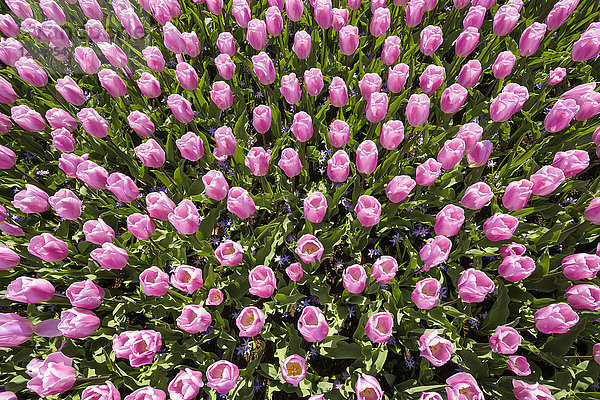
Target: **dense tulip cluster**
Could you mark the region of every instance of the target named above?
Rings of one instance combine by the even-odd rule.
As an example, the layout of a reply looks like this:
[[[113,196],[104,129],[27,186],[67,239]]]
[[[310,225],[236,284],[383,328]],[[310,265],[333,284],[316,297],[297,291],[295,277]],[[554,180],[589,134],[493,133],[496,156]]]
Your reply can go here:
[[[595,398],[599,390],[600,232],[600,64],[600,7],[594,1],[448,0],[309,0],[190,0],[39,0],[6,0],[0,19],[0,211],[0,353],[4,359],[1,399],[56,396],[85,400],[179,400],[210,398],[483,400],[487,398],[544,399]]]

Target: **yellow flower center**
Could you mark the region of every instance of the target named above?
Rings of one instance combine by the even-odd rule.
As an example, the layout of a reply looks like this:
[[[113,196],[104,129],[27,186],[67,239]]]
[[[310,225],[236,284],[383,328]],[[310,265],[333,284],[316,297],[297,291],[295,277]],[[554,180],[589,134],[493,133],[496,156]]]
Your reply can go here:
[[[299,363],[295,362],[291,362],[287,364],[286,369],[287,367],[287,372],[289,376],[297,376],[301,375],[302,371],[302,369]]]

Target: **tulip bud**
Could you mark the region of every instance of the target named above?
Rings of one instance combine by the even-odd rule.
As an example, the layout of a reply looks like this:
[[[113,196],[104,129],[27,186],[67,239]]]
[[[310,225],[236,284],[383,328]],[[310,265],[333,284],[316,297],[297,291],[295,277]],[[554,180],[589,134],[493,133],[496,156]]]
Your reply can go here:
[[[546,32],[546,24],[535,22],[527,28],[525,30],[521,36],[519,43],[519,51],[522,56],[526,57],[532,55],[537,51],[544,36]]]
[[[423,125],[427,120],[429,116],[430,106],[430,101],[429,97],[425,94],[412,94],[409,99],[408,104],[406,108],[406,116],[408,121],[410,125],[414,127]]]
[[[437,26],[429,25],[422,30],[420,34],[420,43],[419,48],[422,53],[427,56],[432,55],[439,47],[443,41],[443,37],[441,28]]]
[[[383,36],[389,28],[391,19],[390,12],[389,8],[379,8],[374,11],[373,16],[370,23],[370,33],[377,38]]]
[[[355,52],[358,47],[359,42],[358,31],[358,27],[350,25],[346,25],[339,30],[339,43],[340,51],[347,56],[351,55]]]
[[[211,170],[205,174],[202,179],[205,187],[205,192],[207,196],[215,200],[220,201],[224,199],[227,195],[229,190],[229,186],[223,174],[219,171]]]

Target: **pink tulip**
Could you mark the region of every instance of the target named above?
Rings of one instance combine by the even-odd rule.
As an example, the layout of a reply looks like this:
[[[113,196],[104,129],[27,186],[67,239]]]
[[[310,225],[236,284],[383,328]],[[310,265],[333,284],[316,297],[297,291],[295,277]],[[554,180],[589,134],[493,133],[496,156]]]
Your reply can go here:
[[[424,186],[428,186],[432,185],[439,176],[442,168],[442,164],[432,158],[430,158],[416,168],[416,181],[418,185]]]
[[[227,394],[236,386],[239,376],[239,368],[234,364],[225,360],[220,360],[210,365],[206,372],[207,386],[214,389],[221,394]]]
[[[93,189],[105,189],[106,187],[108,176],[108,172],[102,167],[91,161],[85,160],[81,162],[77,160],[79,163],[76,168],[76,177],[81,180]]]
[[[215,66],[216,66],[220,76],[224,79],[228,80],[232,79],[235,73],[236,67],[231,58],[228,54],[221,54],[215,58]],[[194,89],[198,86],[196,85]],[[196,77],[197,79],[197,74]]]
[[[390,313],[386,312],[380,312],[369,316],[365,328],[365,333],[372,343],[384,343],[388,341],[391,336],[394,325],[394,321],[393,317]]]
[[[479,41],[480,35],[479,30],[475,27],[467,27],[458,37],[455,43],[455,52],[457,56],[462,57],[467,57],[476,47]]]
[[[398,264],[396,260],[392,257],[388,256],[383,256],[376,260],[373,264],[371,268],[371,275],[377,282],[385,284],[389,283],[395,276],[397,272],[398,268]]]
[[[120,97],[125,95],[127,91],[127,88],[122,78],[115,72],[111,70],[107,69],[103,69],[98,72],[98,77],[102,86],[106,89],[111,96],[116,97]]]
[[[169,288],[169,275],[164,272],[159,268],[155,266],[146,269],[141,273],[139,277],[140,283],[144,292],[145,296],[164,296],[168,292]]]
[[[189,64],[184,62],[179,62],[176,67],[176,77],[178,81],[185,90],[194,90],[198,88],[198,77],[197,73],[193,67]]]
[[[498,268],[499,273],[507,280],[511,282],[517,282],[529,276],[534,272],[536,267],[534,261],[529,257],[525,257],[518,255],[510,255],[505,257]]]
[[[571,177],[585,170],[589,165],[589,156],[587,152],[583,150],[569,150],[565,152],[557,152],[552,163],[552,167],[555,167],[561,170],[566,178]]]
[[[0,103],[9,104],[13,103],[17,99],[17,95],[12,86],[10,82],[0,76]]]
[[[306,59],[310,55],[311,47],[311,36],[305,31],[301,30],[294,34],[294,43],[292,49],[296,55],[300,59]]]
[[[198,161],[204,154],[204,147],[202,139],[199,136],[192,132],[188,132],[180,138],[176,140],[176,144],[181,153],[182,157],[188,160],[193,161]]]
[[[12,127],[12,121],[6,116],[0,113],[0,133],[7,133]]]
[[[542,385],[537,382],[534,384],[529,384],[520,380],[512,379],[513,389],[513,393],[518,400],[525,400],[533,398],[542,399],[552,399],[553,397],[549,389]]]
[[[55,287],[48,281],[41,278],[34,278],[22,276],[11,281],[6,288],[6,298],[13,301],[32,304],[44,302],[49,300],[55,295]]]
[[[82,202],[70,189],[60,189],[51,197],[49,197],[48,201],[50,205],[55,211],[59,217],[69,220],[74,220],[78,219],[82,211]]]
[[[167,103],[176,119],[183,123],[188,123],[192,121],[194,117],[194,113],[191,106],[191,102],[181,96],[177,94],[170,94],[167,99]]]
[[[331,83],[329,87],[329,92],[331,104],[335,107],[341,107],[345,106],[348,102],[348,90],[346,84],[342,78],[336,76],[333,78]]]
[[[454,138],[456,139],[447,140],[442,147],[439,152],[437,156],[437,161],[441,163],[443,169],[451,169],[455,167],[462,159],[464,153],[465,147],[465,143],[460,139]]]
[[[566,295],[569,305],[577,309],[586,309],[594,311],[600,306],[600,290],[597,286],[586,284],[580,284],[569,287],[566,291]]]
[[[294,72],[288,75],[284,75],[281,80],[281,85],[280,90],[286,101],[290,104],[294,104],[298,103],[301,99],[302,94],[298,80]]]
[[[233,213],[237,215],[240,219],[245,219],[251,216],[255,211],[255,205],[254,201],[250,195],[245,189],[238,187],[233,187],[229,189],[227,200],[227,207],[228,211]]]
[[[36,61],[31,58],[23,57],[16,61],[15,66],[20,77],[25,81],[35,86],[40,87],[46,85],[48,81],[48,77],[46,73]]]
[[[411,299],[419,309],[423,309],[427,310],[431,309],[437,305],[438,303],[441,290],[441,285],[437,279],[433,278],[428,278],[418,281],[416,286],[411,295]]]
[[[225,82],[221,81],[213,82],[211,93],[210,91],[210,98],[220,110],[225,110],[229,108],[233,105],[233,97],[231,89],[229,85]]]
[[[276,279],[274,273],[272,269],[263,265],[259,265],[250,271],[248,279],[249,279],[250,286],[249,293],[258,296],[262,298],[269,298],[273,294],[277,287]]]
[[[89,19],[85,24],[85,29],[88,36],[94,43],[110,42],[110,37],[101,22],[101,21],[93,19]]]
[[[592,27],[594,28],[586,30],[574,44],[571,53],[572,60],[576,62],[585,61],[589,60],[597,56],[600,52],[600,27],[594,26]]]
[[[422,22],[425,4],[424,0],[409,0],[405,12],[406,15],[405,24],[410,27],[414,27],[418,25]]]
[[[85,240],[91,243],[101,245],[107,242],[112,242],[115,237],[115,233],[113,229],[100,218],[98,220],[94,220],[86,221],[83,226],[83,231],[85,235]]]
[[[283,26],[283,19],[279,8],[275,6],[270,6],[265,12],[266,28],[268,33],[273,36],[280,36]]]
[[[321,29],[326,29],[332,26],[333,19],[332,4],[331,0],[314,0],[313,9],[314,7],[314,18],[317,23]]]
[[[532,191],[534,195],[543,196],[550,194],[556,190],[565,179],[565,176],[561,169],[548,165],[543,167],[531,176],[530,179],[533,184]]]
[[[428,271],[432,268],[447,261],[452,248],[452,242],[444,236],[439,235],[435,237],[428,239],[425,245],[421,249],[419,253],[420,257],[424,264],[423,271]]]
[[[216,147],[215,152],[227,158],[227,156],[232,156],[235,152],[237,145],[233,132],[230,127],[222,126],[216,130],[214,135],[216,143]]]
[[[33,378],[27,384],[28,389],[43,398],[52,395],[66,392],[75,384],[77,372],[72,366],[73,359],[65,356],[62,352],[59,351],[49,354],[43,361],[36,358],[32,359],[27,366],[26,373]]]
[[[380,142],[383,147],[389,150],[395,150],[403,139],[404,137],[404,126],[402,122],[397,120],[393,120],[387,122],[383,124],[380,136]]]
[[[204,282],[202,275],[202,270],[188,265],[179,265],[172,274],[170,282],[174,287],[187,293],[191,294],[202,287]]]
[[[583,253],[577,253],[563,258],[561,265],[564,274],[567,279],[572,280],[589,279],[594,278],[600,269],[600,256]]]
[[[159,96],[161,92],[160,84],[156,78],[147,72],[143,72],[140,77],[136,82],[140,90],[143,95],[149,98],[155,98]]]
[[[299,281],[301,280],[304,273],[301,263],[297,262],[289,265],[286,269],[286,273],[291,280],[295,281]]]
[[[503,206],[509,209],[515,211],[523,209],[527,204],[528,201],[533,192],[533,188],[534,184],[530,181],[525,179],[520,180],[511,182],[507,187],[504,193],[502,200]]]
[[[441,28],[433,25],[429,25],[422,30],[420,34],[420,43],[419,48],[422,53],[427,56],[432,55],[439,47],[443,41],[443,37]]]
[[[99,327],[101,322],[94,312],[84,309],[72,308],[74,309],[66,310],[61,312],[60,321],[57,327],[63,336],[73,338],[82,339],[91,336]]]
[[[271,115],[271,110],[269,106],[264,105],[260,105],[255,107],[253,111],[253,125],[256,130],[260,133],[266,133],[270,129],[271,125],[272,116]]]
[[[470,267],[461,274],[458,283],[458,287],[459,295],[462,301],[468,303],[478,303],[484,301],[486,295],[492,293],[495,289],[495,283],[483,272]]]
[[[283,380],[297,387],[302,380],[306,377],[307,370],[306,365],[306,359],[296,354],[288,357],[280,363],[280,367]]]
[[[339,43],[340,51],[344,54],[348,56],[353,54],[357,49],[359,44],[358,29],[356,26],[346,25],[339,30]]]
[[[200,305],[193,304],[184,306],[181,315],[175,320],[178,328],[186,332],[194,334],[206,331],[212,322],[212,315]]]
[[[477,183],[472,185],[467,188],[464,195],[461,200],[461,204],[466,208],[474,210],[478,210],[485,206],[494,196],[490,186],[482,182]]]
[[[263,49],[266,45],[266,24],[263,20],[253,19],[248,22],[248,26],[246,34],[246,40],[255,50],[259,51]]]
[[[343,286],[348,292],[356,294],[361,293],[365,289],[365,285],[367,280],[367,276],[365,271],[363,267],[357,264],[348,267],[344,270],[342,282],[343,282]]]
[[[424,72],[420,75],[419,81],[421,90],[426,94],[432,94],[440,87],[444,80],[445,76],[445,71],[444,67],[433,65],[428,65]]]
[[[549,113],[545,116],[544,125],[546,130],[551,133],[560,131],[566,128],[578,112],[580,107],[579,107],[574,99],[559,99],[551,109]]]
[[[91,108],[83,108],[77,113],[77,117],[80,121],[85,131],[89,134],[98,138],[103,138],[107,136],[109,131],[109,125],[108,121],[101,116],[99,114],[95,109]]]
[[[241,1],[237,0],[232,3],[232,12],[235,18],[237,24],[242,28],[248,28],[248,22],[252,19],[250,7],[246,1]]]
[[[8,247],[0,244],[0,270],[7,270],[11,269],[16,266],[20,263],[20,259],[19,255]],[[3,220],[0,224],[5,222]]]
[[[373,226],[379,223],[381,215],[381,205],[378,200],[374,197],[367,195],[363,195],[359,197],[359,198],[354,210],[357,215],[357,217],[362,226],[367,227]]]
[[[253,69],[260,83],[264,85],[268,85],[274,82],[276,78],[276,74],[273,62],[268,55],[264,52],[260,52],[257,56],[252,56]]]
[[[18,37],[20,33],[18,26],[10,14],[0,14],[0,29],[5,36],[14,38]]]
[[[381,56],[381,59],[383,63],[390,66],[394,64],[398,58],[400,53],[401,43],[401,39],[397,36],[390,36],[385,39],[383,49]]]
[[[172,213],[168,214],[168,219],[176,229],[178,233],[188,235],[196,233],[199,226],[199,214],[195,205],[189,199],[184,199],[174,208]]]
[[[459,84],[468,89],[474,87],[478,82],[482,72],[482,66],[478,60],[470,60],[462,67],[459,73],[458,78],[458,84]]]
[[[165,151],[154,139],[150,139],[135,148],[134,151],[136,155],[140,160],[144,166],[149,167],[158,168],[162,167],[165,161]]]
[[[121,269],[126,266],[129,258],[127,251],[109,242],[104,242],[101,247],[94,250],[90,253],[91,258],[98,262],[102,268],[107,269]]]
[[[490,116],[493,121],[498,122],[505,122],[509,120],[518,110],[519,102],[519,98],[514,93],[510,92],[501,92],[497,97],[492,100],[490,107]]]
[[[199,371],[194,371],[188,368],[181,370],[169,384],[168,389],[170,399],[175,400],[190,400],[194,398],[198,395],[199,391],[204,385],[202,378],[202,373]],[[117,399],[106,399],[109,400],[119,400]]]
[[[410,177],[405,175],[394,177],[389,183],[386,188],[386,195],[390,201],[394,203],[398,203],[406,199],[407,197],[414,188],[416,186],[416,182]]]
[[[319,342],[326,338],[329,332],[329,326],[322,311],[318,308],[313,306],[308,306],[303,309],[298,321],[297,328],[307,342]]]
[[[339,32],[343,27],[347,26],[349,19],[349,12],[347,9],[339,8],[332,8],[332,26],[335,31]]]
[[[294,22],[298,21],[301,17],[304,10],[304,6],[302,0],[285,0],[285,9],[287,17]]]
[[[541,332],[547,334],[557,333],[562,334],[567,333],[571,327],[575,326],[579,321],[579,317],[567,303],[555,303],[537,310],[534,315],[535,327]]]
[[[589,221],[596,225],[600,225],[600,196],[599,198],[595,198],[592,200],[587,208],[584,213],[585,218]]]
[[[380,92],[382,85],[382,78],[376,73],[366,73],[363,77],[359,82],[359,87],[361,95],[364,99],[368,101],[373,93]]]
[[[305,217],[307,220],[313,223],[318,223],[322,222],[325,215],[327,211],[327,201],[324,195],[319,192],[315,192],[306,197],[303,202],[303,209]]]
[[[165,66],[165,61],[163,56],[158,47],[153,46],[149,46],[141,50],[148,67],[157,72],[161,72]]]
[[[205,188],[206,195],[215,200],[220,201],[226,197],[229,190],[229,186],[225,178],[221,172],[215,170],[211,170],[203,176],[202,180]]]
[[[544,36],[546,32],[546,24],[535,22],[525,29],[521,36],[519,43],[519,53],[525,57],[533,55],[537,51]]]
[[[320,241],[314,236],[309,234],[305,234],[298,240],[295,251],[296,253],[304,263],[308,264],[320,261],[324,251],[324,248]]]
[[[151,330],[141,330],[139,331],[124,331],[113,336],[112,348],[116,357],[128,359],[132,367],[136,367],[144,365],[152,364],[154,358],[157,352],[162,347],[161,333]],[[146,398],[142,397],[138,400],[143,400]],[[152,399],[154,397],[147,397]]]
[[[454,347],[450,341],[441,337],[437,333],[437,329],[432,332],[422,334],[419,340],[419,349],[421,352],[421,356],[425,358],[433,364],[434,366],[439,367],[447,363],[454,352]]]
[[[484,141],[477,142],[475,146],[470,150],[466,151],[467,160],[471,168],[478,167],[485,165],[488,161],[493,149],[493,145],[491,141],[487,140],[482,140]]]
[[[224,240],[218,247],[215,251],[215,256],[219,262],[223,266],[234,266],[239,265],[242,261],[244,252],[242,247],[239,243],[229,240]]]
[[[321,92],[324,86],[323,77],[320,69],[316,68],[309,69],[304,72],[304,84],[305,88],[309,95],[314,96],[318,96]]]
[[[405,85],[410,71],[408,64],[400,63],[388,69],[387,86],[390,92],[395,93],[401,92]]]
[[[483,225],[484,232],[487,238],[492,241],[497,241],[509,239],[513,236],[514,232],[518,226],[519,222],[516,218],[507,214],[496,213],[486,221]]]
[[[267,153],[262,147],[252,147],[248,153],[245,158],[245,164],[252,172],[256,176],[263,176],[267,174],[270,161],[271,158],[270,149]]]
[[[436,221],[434,229],[437,235],[449,236],[453,236],[457,234],[462,226],[464,222],[464,211],[462,208],[449,204],[444,207],[436,216]]]
[[[91,279],[87,279],[87,280],[71,284],[67,289],[66,294],[71,304],[75,307],[86,309],[92,309],[96,308],[101,304],[103,299],[104,299],[105,293],[104,289],[94,283]]]
[[[546,81],[548,85],[554,86],[561,82],[566,77],[567,73],[566,69],[558,67],[551,71],[550,72],[548,77]]]
[[[164,37],[164,44],[166,48],[176,54],[180,54],[185,53],[186,43],[181,33],[171,22],[167,22],[162,29]]]
[[[502,79],[506,77],[511,74],[516,61],[516,56],[512,52],[508,51],[504,51],[499,54],[494,63],[492,67],[493,74],[496,79]]]
[[[367,119],[372,123],[377,123],[383,120],[387,114],[388,108],[388,97],[386,93],[376,92],[371,95],[368,100],[366,108],[366,113]]]
[[[339,120],[334,120],[330,126],[329,133],[328,131],[328,136],[331,142],[332,146],[338,148],[342,147],[346,145],[349,139],[349,126],[346,122]]]
[[[309,141],[313,134],[313,129],[312,120],[311,116],[304,112],[305,111],[300,111],[294,115],[292,124],[290,128],[296,139],[300,142],[304,142]]]
[[[130,215],[127,219],[127,230],[133,234],[138,240],[145,240],[152,236],[155,230],[155,225],[150,216],[138,213]]]
[[[168,215],[173,212],[176,206],[174,202],[170,199],[166,193],[162,192],[150,192],[146,197],[146,205],[149,215],[153,218],[158,219],[162,221],[168,221]]]
[[[259,334],[263,327],[265,322],[265,316],[263,312],[256,307],[251,306],[243,309],[239,314],[236,320],[236,325],[240,331],[239,336],[242,337],[253,337]]]
[[[41,235],[35,236],[31,239],[27,248],[29,253],[47,262],[53,262],[62,260],[67,257],[69,252],[67,243],[59,239],[48,233],[42,233]]]
[[[231,33],[227,32],[221,32],[217,39],[217,46],[221,54],[227,54],[232,57],[235,53],[236,46],[235,45],[235,41]]]
[[[423,125],[427,120],[429,116],[430,106],[430,101],[429,97],[425,94],[412,94],[409,99],[408,104],[406,108],[406,116],[408,121],[410,125],[414,127]]]
[[[545,22],[547,25],[549,30],[556,30],[563,24],[576,8],[579,2],[578,0],[563,0],[555,3],[552,9],[547,16]]]
[[[84,73],[89,74],[96,74],[98,71],[101,63],[93,49],[86,47],[77,47],[74,52],[74,57]]]
[[[530,366],[526,358],[522,356],[510,356],[508,359],[508,366],[511,371],[519,376],[527,376],[531,374]]]
[[[388,29],[390,25],[391,16],[390,15],[390,10],[387,8],[379,8],[374,11],[373,16],[371,20],[369,30],[372,35],[378,38],[384,35]]]
[[[140,111],[137,110],[130,113],[127,118],[130,127],[137,133],[141,136],[146,137],[150,137],[154,133],[155,129],[154,125],[148,116]]]
[[[109,43],[103,42],[98,44],[98,46],[104,55],[110,63],[112,65],[116,68],[125,68],[127,65],[128,59],[126,55],[120,47],[113,43]]]
[[[506,326],[498,326],[495,331],[493,335],[490,337],[489,342],[493,352],[504,354],[513,354],[517,351],[522,339],[518,332],[514,328]]]
[[[499,36],[505,36],[509,34],[513,29],[517,23],[520,17],[519,9],[507,4],[500,7],[494,16],[493,25],[493,31],[494,35]]]
[[[16,159],[16,154],[10,149],[4,146],[0,145],[0,169],[10,169],[15,165]]]
[[[11,204],[22,212],[28,214],[45,212],[49,207],[49,197],[47,193],[35,186],[30,184],[26,184],[26,189],[20,191],[15,194],[14,199]]]
[[[28,54],[27,50],[22,46],[20,42],[12,38],[9,38],[4,40],[0,40],[0,60],[11,67],[15,67],[16,64],[23,56]],[[23,24],[22,25],[22,29],[25,30]]]

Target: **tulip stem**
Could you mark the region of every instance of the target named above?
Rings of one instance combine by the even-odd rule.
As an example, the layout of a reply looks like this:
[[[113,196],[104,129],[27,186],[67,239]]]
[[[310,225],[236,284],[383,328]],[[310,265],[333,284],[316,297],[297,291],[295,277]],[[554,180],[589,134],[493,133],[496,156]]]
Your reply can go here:
[[[458,298],[441,304],[440,305],[441,307],[451,305],[457,303],[462,299]]]
[[[592,355],[575,355],[571,356],[564,356],[565,359],[592,359],[595,357]]]
[[[77,383],[94,382],[92,381],[103,380],[107,380],[111,377],[109,376],[100,376],[98,377],[81,378],[77,378],[76,381]]]
[[[549,277],[562,275],[563,274],[562,270],[560,271],[559,271],[552,273],[546,274],[542,276],[544,278]]]
[[[163,166],[162,166],[159,168],[163,173],[175,187],[176,190],[179,191],[177,187],[177,185],[173,179],[167,174]]]
[[[35,178],[27,174],[23,171],[15,164],[13,168],[28,180],[31,180],[35,184],[41,188],[46,189],[46,186],[40,182]]]
[[[325,70],[326,62],[326,50],[327,38],[327,34],[326,29],[323,29],[322,39],[323,41],[322,46],[321,65],[321,69],[324,70]]]

